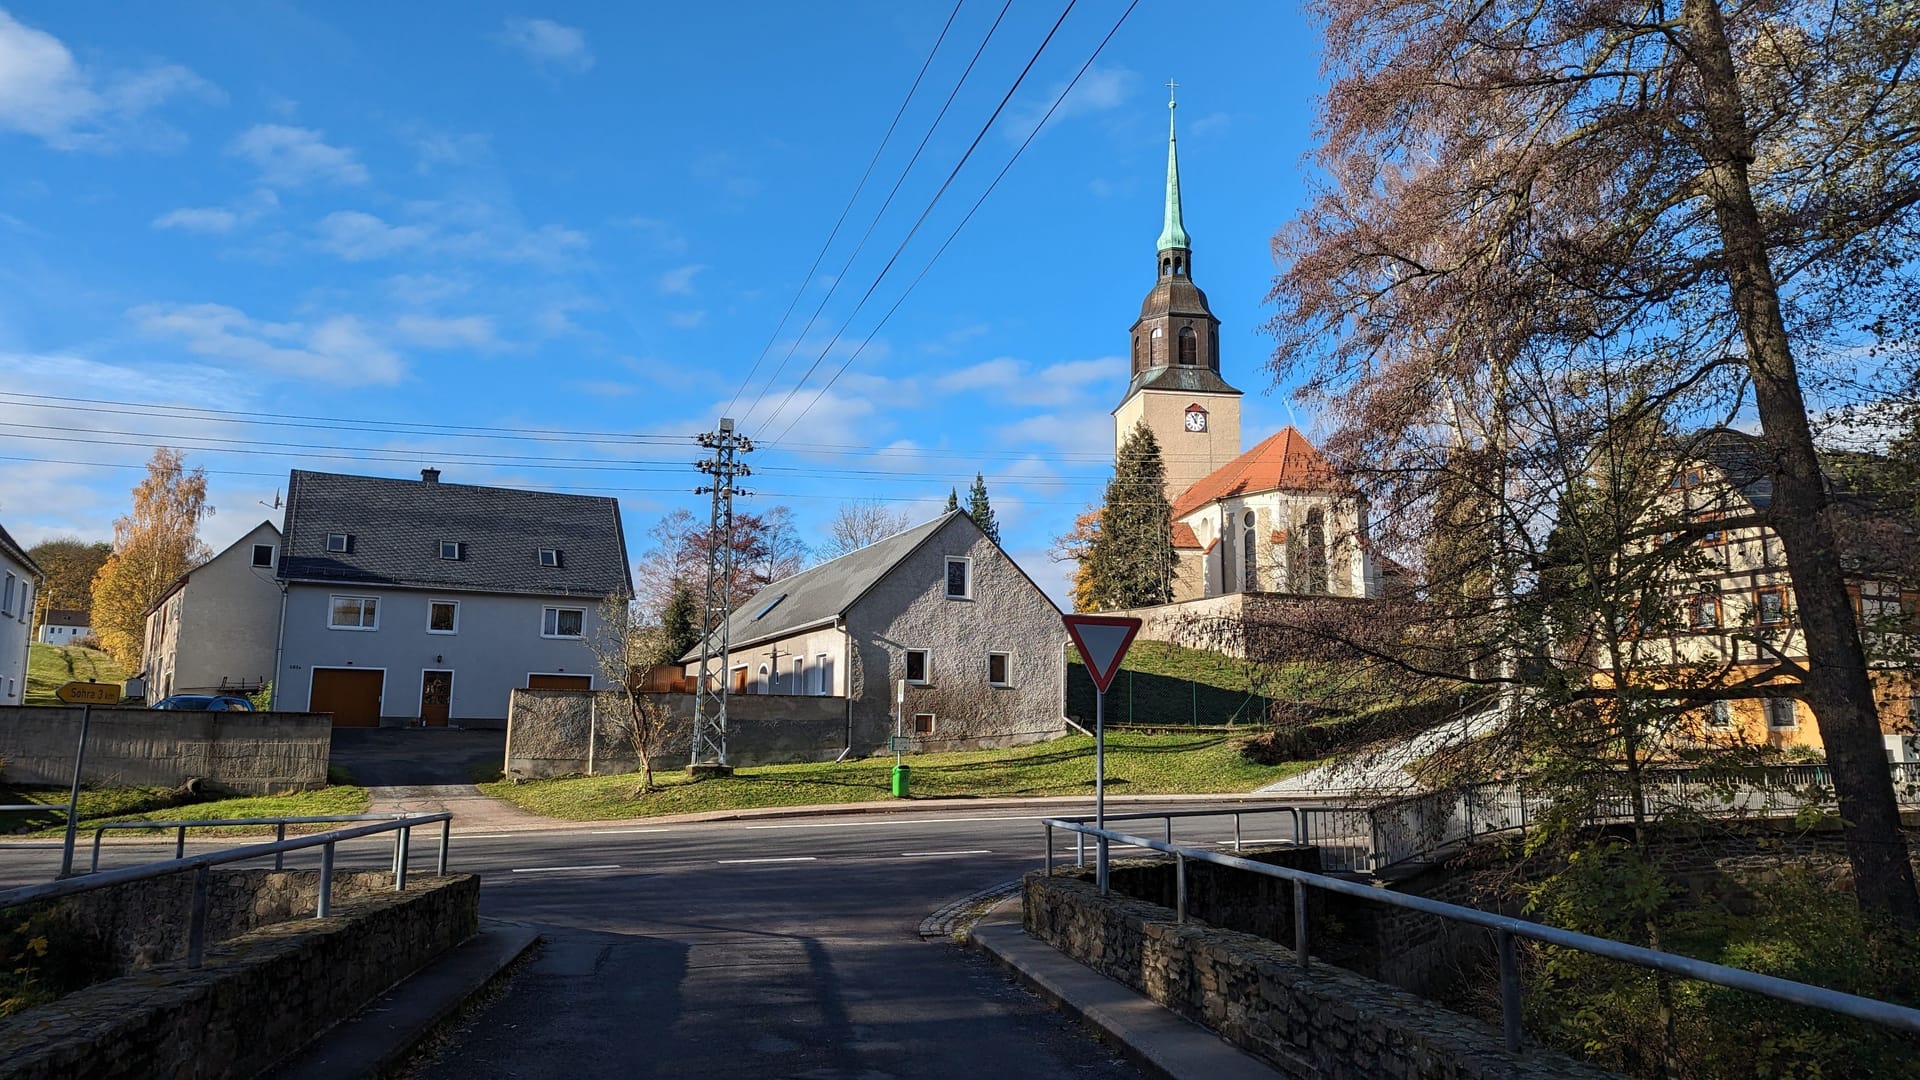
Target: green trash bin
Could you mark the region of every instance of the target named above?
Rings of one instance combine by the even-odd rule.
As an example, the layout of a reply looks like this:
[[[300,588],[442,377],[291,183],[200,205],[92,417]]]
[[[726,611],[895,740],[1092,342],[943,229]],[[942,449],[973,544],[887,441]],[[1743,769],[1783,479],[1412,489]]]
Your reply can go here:
[[[911,767],[904,765],[897,765],[892,768],[891,781],[891,794],[897,798],[904,798],[909,797]]]

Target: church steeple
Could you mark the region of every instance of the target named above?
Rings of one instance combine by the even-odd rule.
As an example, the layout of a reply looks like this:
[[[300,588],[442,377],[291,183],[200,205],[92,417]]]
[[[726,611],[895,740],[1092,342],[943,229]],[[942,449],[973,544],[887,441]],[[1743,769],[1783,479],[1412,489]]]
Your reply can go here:
[[[1172,251],[1190,252],[1190,240],[1183,226],[1174,115],[1177,105],[1171,94],[1178,84],[1170,80],[1168,156],[1166,184],[1164,227],[1158,242],[1158,250],[1163,256]]]

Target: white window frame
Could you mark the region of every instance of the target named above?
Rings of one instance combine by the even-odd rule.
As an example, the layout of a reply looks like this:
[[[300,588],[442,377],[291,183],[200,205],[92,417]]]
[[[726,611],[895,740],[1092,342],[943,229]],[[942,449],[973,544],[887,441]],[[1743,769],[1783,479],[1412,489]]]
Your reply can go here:
[[[426,632],[435,635],[457,635],[459,631],[460,612],[461,604],[458,600],[439,599],[435,598],[429,600],[428,618]],[[435,629],[433,625],[433,612],[435,607],[441,605],[450,605],[453,610],[452,629]]]
[[[917,712],[912,715],[912,729],[910,733],[914,737],[935,735],[937,729],[937,714],[930,712]],[[926,723],[923,729],[921,722],[924,718]]]
[[[274,565],[276,550],[275,545],[269,544],[253,544],[251,556],[252,560],[251,565],[256,568],[267,568],[271,569]],[[265,562],[260,561],[260,553],[264,549],[267,554]]]
[[[329,594],[326,625],[332,630],[362,632],[377,631],[382,607],[379,597],[359,594]],[[334,619],[337,606],[342,601],[361,601],[361,624],[356,625],[337,624]],[[368,604],[372,606],[373,621],[371,626],[365,624]]]
[[[816,696],[826,696],[831,694],[832,688],[829,684],[826,676],[829,659],[829,654],[825,652],[820,652],[815,654],[815,661],[809,670],[809,675],[813,682],[810,692]]]
[[[353,534],[343,533],[327,533],[325,549],[328,553],[351,553],[353,542]]]
[[[560,549],[552,548],[540,548],[538,552],[538,561],[540,566],[547,568],[560,568],[562,564],[562,553]]]
[[[974,596],[974,580],[971,567],[972,559],[967,556],[946,556],[943,567],[943,592],[946,599],[953,600],[972,600]],[[951,586],[952,567],[957,563],[964,567],[965,587],[963,593],[953,593]]]
[[[1011,653],[1003,651],[989,651],[987,655],[987,680],[990,686],[997,687],[1008,687],[1012,686],[1011,677]],[[996,657],[1002,661],[1002,679],[998,681],[993,680],[993,662]]]
[[[1779,731],[1784,730],[1794,730],[1798,728],[1797,710],[1793,698],[1764,698],[1763,709],[1769,730]],[[1786,719],[1785,723],[1779,722],[1778,714],[1783,712]]]
[[[931,652],[927,649],[905,649],[903,653],[902,677],[911,685],[924,686],[931,684]],[[921,657],[922,677],[918,679],[913,678],[911,674],[911,659],[916,653]]]
[[[543,607],[541,621],[541,637],[546,639],[565,640],[583,640],[584,636],[586,608],[581,608],[550,605]],[[559,612],[577,612],[580,618],[581,632],[574,634],[558,633],[559,625]],[[547,632],[548,612],[555,613],[553,621],[555,632]]]
[[[441,540],[439,544],[439,558],[444,561],[465,561],[466,551],[466,546],[464,542],[457,541]]]
[[[1900,584],[1875,580],[1862,580],[1859,585],[1860,603],[1860,613],[1863,621],[1900,615],[1902,611],[1902,592]]]

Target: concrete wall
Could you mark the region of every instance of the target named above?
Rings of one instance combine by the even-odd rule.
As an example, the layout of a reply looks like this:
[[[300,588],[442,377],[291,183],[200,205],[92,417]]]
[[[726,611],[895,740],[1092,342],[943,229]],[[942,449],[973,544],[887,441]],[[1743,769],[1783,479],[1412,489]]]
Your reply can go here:
[[[204,967],[195,970],[178,961],[157,964],[131,977],[108,980],[0,1022],[0,1080],[52,1080],[56,1078],[249,1077],[265,1073],[323,1031],[477,931],[478,878],[470,875],[412,878],[407,892],[372,891],[338,904],[328,919],[297,917],[257,928],[207,949]],[[144,888],[156,883],[138,882],[125,887]]]
[[[12,602],[0,606],[0,706],[20,704],[24,701],[33,594],[37,591],[36,579],[26,566],[0,550],[0,583],[11,578]]]
[[[326,714],[180,711],[95,707],[92,711],[83,781],[94,786],[147,785],[176,786],[191,778],[203,778],[237,791],[258,793],[325,787],[332,720]],[[82,716],[79,707],[0,707],[0,754],[6,780],[13,783],[59,785],[70,783]]]
[[[234,686],[257,686],[271,678],[278,627],[280,593],[273,566],[253,566],[253,546],[269,545],[278,557],[280,533],[270,522],[263,522],[206,563],[190,571],[185,580],[161,606],[147,616],[146,633],[147,698],[151,702],[174,693],[207,693]]]
[[[627,773],[638,769],[638,760],[622,728],[628,706],[614,694],[571,691],[515,690],[503,765],[506,775],[520,779]],[[729,697],[728,763],[739,767],[828,760],[838,757],[846,745],[846,699],[805,695],[749,695]],[[686,694],[647,694],[644,698],[669,710],[673,720],[653,763],[656,769],[679,769],[688,764],[694,697]]]
[[[883,750],[893,730],[893,686],[905,673],[905,653],[912,648],[929,650],[928,684],[907,686],[905,709],[909,734],[914,713],[934,713],[936,731],[915,743],[918,750],[1010,745],[1055,738],[1068,730],[1062,717],[1065,633],[1060,612],[1015,563],[968,520],[956,517],[931,537],[847,612],[846,624],[855,642],[851,675],[856,752]],[[948,599],[945,595],[946,556],[971,557],[972,598]],[[1009,686],[989,686],[987,663],[991,651],[1009,655]]]
[[[381,715],[396,724],[419,718],[423,671],[454,671],[449,722],[474,727],[501,727],[507,719],[512,691],[525,686],[530,673],[588,675],[600,686],[595,660],[585,643],[600,631],[599,600],[589,597],[565,598],[296,584],[288,588],[283,653],[275,687],[275,708],[309,709],[312,670],[318,666],[382,670],[385,676]],[[378,607],[376,630],[330,629],[331,596],[376,596]],[[551,606],[584,610],[582,639],[543,638],[543,608]],[[458,601],[457,629],[453,634],[428,631],[429,604],[435,601]]]
[[[1289,948],[1256,936],[1190,922],[1177,925],[1169,908],[1117,895],[1100,896],[1087,871],[1051,877],[1031,872],[1024,883],[1023,912],[1026,931],[1088,966],[1141,991],[1168,1008],[1206,1026],[1290,1076],[1355,1076],[1393,1078],[1598,1078],[1611,1075],[1565,1057],[1535,1049],[1521,1056],[1506,1054],[1501,1033],[1490,1025],[1450,1012],[1407,993],[1320,961],[1303,974]]]

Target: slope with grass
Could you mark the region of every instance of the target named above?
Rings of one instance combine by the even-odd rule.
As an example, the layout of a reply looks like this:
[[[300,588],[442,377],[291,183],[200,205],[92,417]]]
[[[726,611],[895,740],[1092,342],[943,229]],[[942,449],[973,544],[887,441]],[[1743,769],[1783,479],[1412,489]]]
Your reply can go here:
[[[134,787],[81,789],[79,811],[83,832],[102,823],[128,821],[173,821],[321,816],[365,813],[370,803],[366,788],[350,785],[335,785],[320,789],[267,795],[220,798],[196,798],[176,789],[160,787]],[[14,789],[0,786],[0,804],[20,805],[39,804],[50,807],[46,812],[20,811],[0,813],[0,833],[54,834],[64,831],[63,810],[69,795],[65,789],[35,787]],[[189,830],[196,835],[203,831],[234,835],[253,835],[272,832],[270,826],[248,826],[211,830]]]
[[[697,812],[870,801],[890,798],[890,757],[854,761],[773,766],[738,770],[733,776],[692,781],[680,774],[656,773],[657,791],[637,795],[638,774],[482,784],[481,790],[539,815],[576,820],[602,820]],[[1113,794],[1191,794],[1247,792],[1306,768],[1307,762],[1263,767],[1240,754],[1240,739],[1212,733],[1188,735],[1114,734],[1106,740],[1107,790]],[[1005,749],[906,756],[914,799],[1093,794],[1093,740],[1074,736],[1045,743]]]
[[[24,705],[59,705],[55,692],[69,681],[96,681],[106,683],[124,683],[126,674],[122,666],[105,652],[76,645],[57,646],[35,642],[30,645],[26,690]]]

